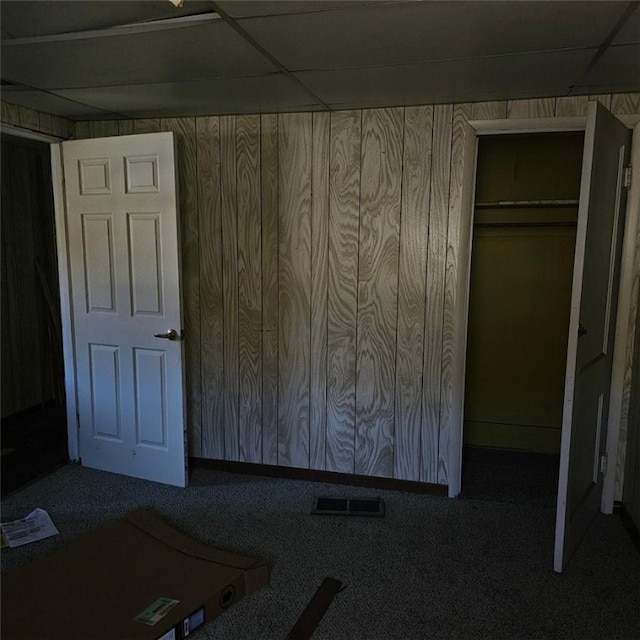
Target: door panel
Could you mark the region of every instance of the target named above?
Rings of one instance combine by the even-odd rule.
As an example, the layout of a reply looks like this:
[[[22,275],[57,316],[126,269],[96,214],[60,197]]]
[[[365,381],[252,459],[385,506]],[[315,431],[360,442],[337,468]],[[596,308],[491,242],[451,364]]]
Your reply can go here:
[[[163,351],[135,348],[134,353],[135,383],[136,421],[137,428],[136,443],[145,446],[167,448],[166,417],[168,413],[166,387],[166,376],[165,355]]]
[[[81,214],[82,228],[82,250],[86,296],[86,305],[87,313],[100,311],[104,312],[109,311],[115,312],[115,282],[113,260],[113,245],[112,216],[99,214],[95,215]]]
[[[91,410],[90,421],[93,426],[93,438],[99,439],[115,440],[122,443],[120,416],[119,412],[120,400],[119,386],[117,383],[120,366],[118,348],[113,346],[89,343],[89,371],[91,402]]]
[[[186,485],[184,398],[182,356],[179,258],[173,133],[164,133],[75,141],[62,144],[67,212],[80,429],[80,455],[83,465],[181,486]],[[176,341],[155,336],[171,329],[176,330]]]
[[[158,250],[161,245],[159,213],[128,214],[129,252],[129,258],[132,286],[132,315],[162,315],[162,286],[161,257]]]
[[[574,267],[564,403],[554,562],[554,570],[561,572],[599,508],[603,475],[602,460],[608,411],[620,257],[623,227],[622,220],[626,196],[622,183],[623,171],[629,156],[631,132],[599,103],[591,102],[589,108],[585,141]]]

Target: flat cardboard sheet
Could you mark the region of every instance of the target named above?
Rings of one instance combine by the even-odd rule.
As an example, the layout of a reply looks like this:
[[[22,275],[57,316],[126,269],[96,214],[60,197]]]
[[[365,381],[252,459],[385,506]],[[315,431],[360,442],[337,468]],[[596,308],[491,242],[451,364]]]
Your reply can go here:
[[[181,640],[217,616],[238,599],[268,584],[268,566],[261,561],[199,544],[144,510],[130,512],[123,518],[105,525],[57,552],[2,576],[1,637],[5,640],[42,638],[73,640]]]

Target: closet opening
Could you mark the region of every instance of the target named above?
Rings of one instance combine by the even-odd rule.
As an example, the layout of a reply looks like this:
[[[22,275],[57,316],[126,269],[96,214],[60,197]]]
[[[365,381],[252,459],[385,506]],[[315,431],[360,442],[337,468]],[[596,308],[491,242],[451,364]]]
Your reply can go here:
[[[465,390],[462,493],[463,497],[556,505],[570,304],[584,137],[584,132],[479,136],[478,146],[471,267]]]

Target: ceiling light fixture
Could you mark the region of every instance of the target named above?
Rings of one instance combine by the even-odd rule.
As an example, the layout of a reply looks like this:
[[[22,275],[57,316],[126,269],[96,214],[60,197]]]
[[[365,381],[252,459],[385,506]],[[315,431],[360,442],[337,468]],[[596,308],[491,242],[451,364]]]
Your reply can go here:
[[[184,0],[170,0],[171,3],[177,8],[179,8],[183,6],[184,2]]]

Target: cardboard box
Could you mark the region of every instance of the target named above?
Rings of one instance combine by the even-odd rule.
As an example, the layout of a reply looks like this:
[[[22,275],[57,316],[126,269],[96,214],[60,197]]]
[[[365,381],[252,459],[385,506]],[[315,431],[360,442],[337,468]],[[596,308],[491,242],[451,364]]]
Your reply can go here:
[[[192,540],[144,510],[128,513],[124,518],[105,525],[57,552],[2,576],[2,623],[2,639],[109,640],[182,640],[215,618],[238,599],[268,584],[268,566],[258,560],[208,547]]]

